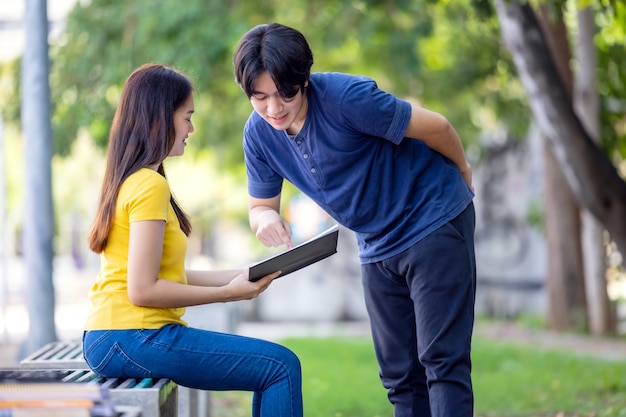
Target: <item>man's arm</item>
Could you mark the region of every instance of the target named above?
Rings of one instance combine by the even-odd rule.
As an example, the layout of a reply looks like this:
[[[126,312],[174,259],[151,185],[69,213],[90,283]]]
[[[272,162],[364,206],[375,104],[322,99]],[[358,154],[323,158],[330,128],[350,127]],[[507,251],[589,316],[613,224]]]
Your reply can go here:
[[[458,168],[467,184],[473,189],[472,182],[472,170],[471,166],[467,161],[461,140],[454,128],[444,116],[438,113],[416,106],[412,106],[411,118],[405,134],[406,137],[422,140],[427,146],[451,160]]]
[[[262,199],[249,197],[249,221],[251,229],[255,232],[258,240],[266,246],[271,247],[277,247],[285,244],[290,249],[293,245],[291,240],[292,234],[289,223],[284,218],[280,216],[280,209],[281,193],[276,196],[268,199]]]

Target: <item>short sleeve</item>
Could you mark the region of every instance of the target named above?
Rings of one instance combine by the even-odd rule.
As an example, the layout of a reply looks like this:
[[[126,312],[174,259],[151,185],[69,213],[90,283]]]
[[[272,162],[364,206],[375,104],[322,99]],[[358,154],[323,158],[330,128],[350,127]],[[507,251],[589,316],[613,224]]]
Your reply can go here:
[[[140,221],[151,220],[167,220],[168,209],[170,201],[170,190],[166,179],[155,171],[147,172],[152,170],[143,170],[127,178],[120,191],[123,203],[123,209],[128,215],[129,223]]]
[[[397,144],[403,140],[411,116],[411,104],[398,98],[392,94],[386,92],[378,87],[375,81],[363,77],[360,81],[354,82],[346,92],[341,104],[341,110],[344,120],[356,130],[369,135],[386,139]]]

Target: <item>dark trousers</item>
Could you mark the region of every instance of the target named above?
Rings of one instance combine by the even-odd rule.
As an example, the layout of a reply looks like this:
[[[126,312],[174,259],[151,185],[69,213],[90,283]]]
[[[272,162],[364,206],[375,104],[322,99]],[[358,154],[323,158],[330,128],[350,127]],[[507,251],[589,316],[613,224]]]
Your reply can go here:
[[[380,369],[381,380],[388,392],[388,397],[394,408],[394,417],[471,417],[473,413],[473,398],[470,351],[474,317],[476,274],[474,247],[475,214],[472,203],[460,215],[402,253],[380,262],[362,265],[365,300],[371,324],[374,346]]]

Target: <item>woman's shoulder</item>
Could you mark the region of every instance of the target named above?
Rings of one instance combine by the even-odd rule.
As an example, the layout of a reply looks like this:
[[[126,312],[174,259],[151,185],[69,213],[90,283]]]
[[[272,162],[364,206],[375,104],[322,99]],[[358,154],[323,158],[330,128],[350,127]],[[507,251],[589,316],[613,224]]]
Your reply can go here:
[[[170,189],[166,178],[156,171],[148,168],[142,168],[133,173],[124,181],[120,190],[120,194],[131,198],[149,193],[152,194],[162,194],[169,199]]]
[[[142,168],[128,176],[124,183],[135,184],[142,184],[147,185],[147,183],[155,183],[155,185],[163,184],[167,185],[167,180],[161,174],[154,170],[149,168]]]

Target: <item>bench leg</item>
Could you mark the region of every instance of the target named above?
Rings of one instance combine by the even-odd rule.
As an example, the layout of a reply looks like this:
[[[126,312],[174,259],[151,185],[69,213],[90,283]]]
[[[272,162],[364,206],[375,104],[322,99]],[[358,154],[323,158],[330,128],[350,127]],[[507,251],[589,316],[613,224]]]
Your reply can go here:
[[[208,391],[192,389],[186,387],[178,386],[178,417],[211,417],[210,393]]]

